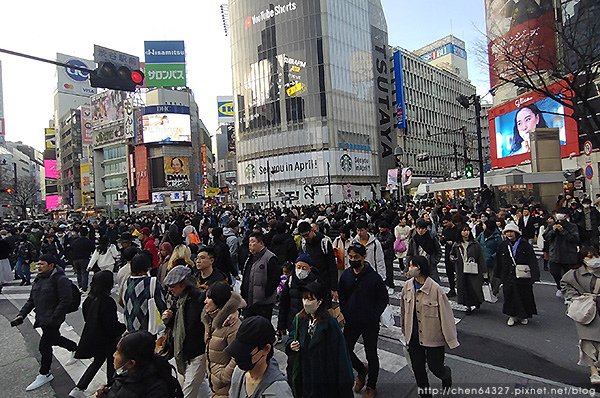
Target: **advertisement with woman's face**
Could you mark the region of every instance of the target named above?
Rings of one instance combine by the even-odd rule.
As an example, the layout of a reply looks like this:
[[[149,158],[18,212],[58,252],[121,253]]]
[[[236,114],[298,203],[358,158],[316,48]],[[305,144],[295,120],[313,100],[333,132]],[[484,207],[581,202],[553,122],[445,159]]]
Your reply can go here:
[[[518,109],[495,118],[494,120],[496,133],[496,149],[497,157],[501,158],[530,152],[530,133],[536,129],[543,128],[558,128],[561,145],[566,145],[566,133],[564,117],[564,107],[557,102],[549,98],[543,100],[528,104],[522,106]]]
[[[563,97],[548,98],[539,93],[530,92],[501,105],[491,108],[488,112],[492,168],[501,168],[522,165],[531,161],[532,139],[535,129],[557,129],[558,138],[560,142],[560,150],[562,159],[568,157],[574,153],[579,154],[578,130],[576,121],[570,116],[573,111],[568,103],[564,104],[557,102],[562,98],[570,98],[572,94],[568,93]],[[558,93],[563,91],[558,83],[549,87],[549,92]]]

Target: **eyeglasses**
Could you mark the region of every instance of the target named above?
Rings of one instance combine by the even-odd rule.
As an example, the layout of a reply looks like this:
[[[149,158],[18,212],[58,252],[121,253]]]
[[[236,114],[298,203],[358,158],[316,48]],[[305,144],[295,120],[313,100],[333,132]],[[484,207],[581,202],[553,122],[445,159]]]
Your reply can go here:
[[[309,232],[303,233],[302,232],[301,237],[305,238],[309,236],[310,234],[310,230]]]

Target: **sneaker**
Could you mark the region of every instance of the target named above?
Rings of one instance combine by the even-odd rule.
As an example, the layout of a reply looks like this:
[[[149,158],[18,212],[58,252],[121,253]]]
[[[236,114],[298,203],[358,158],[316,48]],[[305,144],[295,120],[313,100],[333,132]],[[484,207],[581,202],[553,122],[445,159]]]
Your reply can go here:
[[[361,391],[365,385],[366,381],[367,371],[367,369],[365,369],[365,374],[357,374],[353,390],[357,393]]]
[[[370,387],[367,387],[363,394],[362,393],[362,398],[375,398],[377,394],[377,390]]]
[[[69,397],[74,398],[87,398],[87,395],[86,395],[84,390],[79,389],[78,387],[74,387],[69,394]]]
[[[592,374],[590,377],[590,382],[593,384],[600,384],[600,375],[598,374]]]
[[[451,290],[447,293],[447,297],[449,298],[456,297],[457,295],[456,291],[453,289]]]
[[[391,295],[395,293],[395,292],[394,288],[388,287],[388,295]]]
[[[515,318],[513,317],[509,317],[507,323],[508,326],[514,326],[515,324]]]
[[[527,325],[528,323],[528,319],[521,319],[520,322],[522,325]]]
[[[26,391],[31,391],[36,389],[50,382],[54,379],[53,375],[49,373],[50,374],[44,375],[38,375],[34,381],[28,386],[26,387]]]
[[[557,290],[556,293],[556,297],[559,298],[563,298],[563,294],[561,290]]]
[[[71,352],[70,358],[65,362],[65,365],[68,366],[75,364],[77,361],[77,359],[75,357],[75,352]]]

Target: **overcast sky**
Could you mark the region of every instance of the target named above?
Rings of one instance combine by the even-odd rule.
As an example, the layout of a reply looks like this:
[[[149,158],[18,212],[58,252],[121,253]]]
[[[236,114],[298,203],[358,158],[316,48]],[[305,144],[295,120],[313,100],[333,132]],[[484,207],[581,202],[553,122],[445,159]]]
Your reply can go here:
[[[184,2],[170,2],[151,0],[136,2],[109,0],[87,3],[59,0],[52,1],[35,0],[5,2],[2,7],[2,22],[0,26],[0,47],[54,60],[57,52],[89,59],[93,59],[93,45],[96,44],[139,56],[142,61],[144,40],[185,40],[188,86],[194,91],[201,118],[212,134],[217,128],[216,96],[231,94],[230,52],[228,38],[224,35],[219,6],[224,0],[207,0]],[[480,94],[485,94],[489,87],[487,74],[477,62],[474,49],[485,28],[483,0],[382,0],[387,19],[390,44],[413,50],[452,32],[467,43],[470,79],[477,86]],[[4,113],[8,141],[21,141],[42,151],[44,145],[43,130],[53,115],[53,96],[57,86],[54,66],[0,53],[3,71]]]

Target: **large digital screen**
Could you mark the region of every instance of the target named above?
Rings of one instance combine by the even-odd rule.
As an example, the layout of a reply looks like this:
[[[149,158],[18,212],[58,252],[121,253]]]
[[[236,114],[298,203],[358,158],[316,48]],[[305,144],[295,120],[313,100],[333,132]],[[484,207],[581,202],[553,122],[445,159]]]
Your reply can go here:
[[[59,177],[57,169],[57,160],[53,159],[48,160],[47,158],[44,162],[45,174],[45,178],[50,179],[58,179]]]
[[[536,93],[528,93],[510,102],[491,109],[488,114],[490,131],[490,142],[492,150],[492,164],[493,168],[506,167],[518,165],[531,158],[531,132],[536,129],[545,128],[554,128],[558,129],[562,157],[567,157],[573,152],[578,152],[578,139],[577,126],[574,120],[568,116],[572,111],[555,100]]]
[[[191,134],[190,115],[173,113],[158,113],[156,114],[147,114],[143,115],[143,129],[144,133],[143,137],[144,143],[157,142],[191,142]]]
[[[170,188],[182,188],[189,187],[190,183],[190,157],[179,156],[177,157],[164,157],[164,167],[166,186]]]

